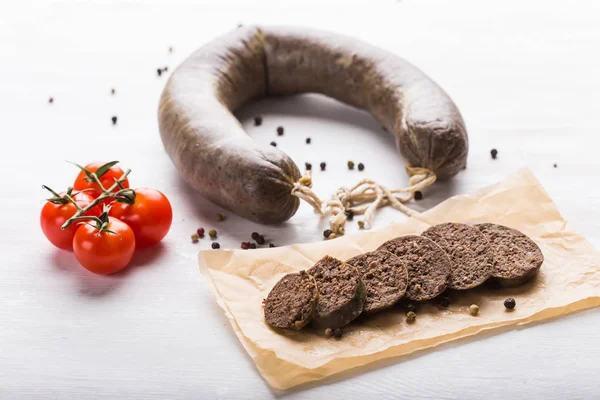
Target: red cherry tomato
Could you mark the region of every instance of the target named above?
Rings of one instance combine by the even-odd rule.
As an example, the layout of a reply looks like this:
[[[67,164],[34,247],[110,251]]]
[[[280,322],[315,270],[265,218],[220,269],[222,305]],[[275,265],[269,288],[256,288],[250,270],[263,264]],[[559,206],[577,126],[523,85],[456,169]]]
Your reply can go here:
[[[117,202],[112,203],[112,207],[109,212],[110,215],[126,223],[133,229],[136,239],[136,243],[138,247],[145,247],[153,245],[157,243],[163,239],[169,231],[172,221],[172,209],[169,201],[163,193],[153,189],[144,188],[140,188],[135,190],[136,195],[134,204],[130,205],[125,203]]]
[[[49,201],[42,208],[40,216],[40,222],[43,233],[52,244],[61,249],[69,250],[73,250],[73,238],[78,228],[77,221],[64,230],[60,230],[62,225],[77,212],[77,208],[72,203],[68,202],[65,204],[56,204]],[[83,208],[89,205],[94,199],[86,193],[78,193],[73,198],[79,207]],[[94,207],[84,215],[95,216],[99,216],[101,212],[99,207]],[[65,193],[60,193],[61,198]]]
[[[87,175],[81,170],[74,181],[73,188],[79,191],[84,190],[89,194],[95,198],[99,196],[102,193],[97,183],[88,181]],[[106,190],[115,183],[115,179],[120,179],[124,172],[119,166],[113,165],[98,178]],[[105,162],[95,162],[84,166],[90,172],[97,172],[99,168],[106,164]],[[123,187],[129,188],[129,183],[127,178],[122,183]],[[118,187],[115,192],[119,190]]]
[[[108,217],[108,224],[106,229],[113,232],[99,231],[97,227],[86,224],[82,225],[77,229],[73,242],[73,248],[75,256],[82,266],[94,273],[101,274],[111,274],[120,271],[128,265],[134,253],[135,247],[135,237],[131,228],[123,222],[115,218]]]

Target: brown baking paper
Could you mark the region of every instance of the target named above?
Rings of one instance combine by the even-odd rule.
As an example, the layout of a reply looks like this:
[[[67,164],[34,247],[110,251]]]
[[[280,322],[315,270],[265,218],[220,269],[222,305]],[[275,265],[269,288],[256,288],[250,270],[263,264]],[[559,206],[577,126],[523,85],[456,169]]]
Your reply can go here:
[[[456,196],[417,216],[376,231],[371,231],[327,241],[276,248],[247,251],[241,250],[205,251],[199,254],[200,269],[211,283],[218,302],[228,317],[239,339],[268,383],[277,389],[285,389],[383,359],[402,356],[465,337],[504,327],[515,327],[600,305],[600,256],[584,238],[568,226],[545,191],[529,170],[521,170],[502,182],[478,191],[471,196]],[[283,274],[308,268],[326,254],[345,260],[360,253],[373,250],[385,241],[401,235],[418,234],[432,225],[448,221],[469,223],[492,222],[515,228],[530,236],[540,247],[545,257],[540,273],[534,281],[517,288],[494,288],[488,285],[469,291],[452,294],[450,308],[444,309],[431,302],[420,307],[416,323],[408,324],[403,311],[398,308],[355,321],[347,327],[341,340],[326,338],[321,332],[311,329],[294,332],[276,333],[264,323],[262,301]],[[503,302],[508,297],[515,297],[518,306],[512,311],[506,311]],[[469,304],[477,304],[481,311],[478,317],[471,316],[468,311]]]

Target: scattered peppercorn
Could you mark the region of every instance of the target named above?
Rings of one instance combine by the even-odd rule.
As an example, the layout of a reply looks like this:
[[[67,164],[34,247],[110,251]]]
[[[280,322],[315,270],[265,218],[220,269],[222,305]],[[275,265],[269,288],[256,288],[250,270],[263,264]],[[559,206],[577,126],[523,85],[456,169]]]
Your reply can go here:
[[[265,238],[263,237],[265,236],[259,235],[255,240],[257,244],[262,245],[264,245],[266,242]]]
[[[210,229],[208,233],[210,237],[210,238],[215,239],[217,236],[217,231],[215,229],[211,229],[211,231]]]
[[[345,211],[345,213],[347,220],[353,220],[355,214],[353,210],[349,209]]]
[[[173,47],[172,46],[168,48],[169,53],[173,53]]]
[[[516,304],[516,302],[514,298],[507,298],[504,302],[505,309],[512,310],[515,308]]]
[[[358,222],[357,220],[357,224],[359,228],[360,229],[364,229],[365,225],[365,222],[363,220],[359,220]]]
[[[220,248],[220,244],[217,242],[213,242],[211,245],[212,249],[218,249]]]
[[[191,239],[193,243],[197,243],[199,240],[199,235],[196,233],[195,233],[191,235]]]
[[[449,306],[450,302],[450,300],[448,296],[442,296],[440,299],[440,306],[447,308]]]
[[[111,120],[112,120],[113,125],[116,125],[117,121],[117,116],[112,116]]]
[[[256,243],[250,243],[249,245],[250,249],[256,249],[257,247]]]
[[[242,242],[241,245],[241,249],[244,249],[245,250],[249,248],[249,244],[251,243],[248,242]]]
[[[471,304],[469,308],[469,311],[472,316],[477,316],[479,313],[479,307],[475,304]]]
[[[416,313],[412,311],[408,311],[406,315],[407,319],[407,323],[414,323],[416,319]]]
[[[163,69],[163,72],[167,72],[168,71],[168,67],[166,65]]]
[[[162,74],[162,69],[158,68],[157,69],[156,71],[158,76],[160,77]]]
[[[50,97],[48,101],[51,105],[54,101],[54,98],[52,97]]]
[[[198,234],[200,238],[204,237],[205,233],[205,229],[203,227],[199,227],[197,230],[197,234]]]
[[[312,170],[312,164],[307,162],[306,161],[305,166],[306,170],[308,171]]]
[[[238,23],[237,28],[240,28],[244,25],[240,24],[239,24]]]
[[[283,136],[284,132],[284,128],[280,126],[281,127],[277,127],[277,135],[279,136]]]
[[[323,231],[323,235],[325,239],[328,239],[329,237],[332,233],[333,232],[329,229],[327,229]]]
[[[271,146],[276,147],[277,146],[276,142],[272,141],[270,144]]]
[[[497,157],[498,152],[497,149],[492,149],[490,152],[492,159],[496,159]]]
[[[326,164],[325,162],[321,162],[320,165],[320,167],[321,171],[325,171],[326,169]]]
[[[557,168],[557,164],[555,162],[553,165],[554,168]]]
[[[341,329],[340,328],[336,328],[333,332],[333,337],[338,340],[342,338],[342,333],[343,333]]]
[[[113,87],[111,90],[111,94],[113,95],[117,92],[116,91]]]
[[[347,164],[349,170],[353,170],[355,165],[353,161],[348,161]]]
[[[254,125],[256,126],[260,126],[262,123],[262,117],[258,116],[255,116],[254,119]]]
[[[312,138],[308,137],[306,139],[306,144],[311,144],[311,139]]]
[[[363,163],[359,163],[358,165],[358,169],[359,171],[363,171],[364,169],[365,168]]]
[[[218,213],[216,215],[216,219],[218,222],[222,222],[225,218],[222,214]]]
[[[253,240],[257,240],[259,236],[260,236],[258,232],[253,232],[251,233],[251,237]]]
[[[414,195],[414,199],[418,201],[418,200],[422,200],[423,198],[423,193],[420,191],[415,191]]]
[[[408,311],[406,312],[415,312],[417,309],[417,305],[415,303],[409,302],[404,304],[404,308]]]
[[[383,131],[387,132],[387,129],[383,126],[381,126]]]
[[[269,247],[272,248],[276,247],[273,243],[269,243]]]
[[[331,337],[333,334],[333,330],[330,328],[326,328],[324,333],[327,337]]]

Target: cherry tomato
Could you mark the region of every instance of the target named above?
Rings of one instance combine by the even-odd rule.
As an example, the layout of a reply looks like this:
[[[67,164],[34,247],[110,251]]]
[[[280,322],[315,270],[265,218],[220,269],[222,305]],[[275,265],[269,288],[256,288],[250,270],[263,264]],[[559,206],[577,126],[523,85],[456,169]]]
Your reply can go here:
[[[73,188],[79,191],[87,189],[85,193],[87,193],[96,198],[102,193],[97,183],[88,181],[87,175],[81,170],[74,181]],[[99,178],[100,181],[106,190],[107,189],[114,184],[115,179],[119,179],[125,172],[117,165],[113,165],[103,174]],[[99,168],[106,164],[105,162],[95,162],[85,166],[86,169],[91,172],[97,172]],[[124,188],[129,188],[129,183],[127,178],[122,184]],[[118,192],[118,188],[114,190]]]
[[[60,230],[62,225],[77,212],[76,206],[69,202],[62,204],[56,204],[49,201],[42,208],[40,216],[40,222],[43,233],[52,244],[61,249],[69,250],[73,250],[73,239],[78,227],[77,221],[64,230]],[[94,199],[86,193],[78,193],[73,198],[79,207],[83,208],[89,205]],[[101,211],[98,207],[94,207],[84,215],[99,216]],[[61,198],[65,193],[60,193]]]
[[[106,229],[113,232],[103,231],[99,231],[97,227],[86,224],[80,225],[76,232],[73,242],[73,248],[75,256],[82,266],[94,273],[101,274],[111,274],[120,271],[128,265],[134,253],[135,247],[135,237],[132,229],[125,223],[113,217],[108,217],[108,223]]]
[[[135,203],[131,205],[125,203],[117,202],[112,203],[112,207],[109,212],[110,215],[126,223],[133,229],[136,239],[136,243],[138,247],[145,247],[153,245],[157,243],[163,239],[169,231],[172,221],[172,209],[169,201],[164,194],[157,190],[145,188],[140,188],[135,190]]]

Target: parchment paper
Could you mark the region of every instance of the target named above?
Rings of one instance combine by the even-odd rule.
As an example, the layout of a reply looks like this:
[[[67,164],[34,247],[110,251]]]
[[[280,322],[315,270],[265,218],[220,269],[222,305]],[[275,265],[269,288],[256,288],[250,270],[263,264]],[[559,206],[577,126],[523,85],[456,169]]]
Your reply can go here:
[[[569,228],[550,198],[529,170],[521,170],[502,182],[478,191],[471,196],[456,196],[417,216],[378,231],[371,231],[327,241],[269,249],[204,251],[199,254],[200,269],[211,284],[218,301],[229,319],[238,337],[266,381],[275,388],[285,389],[383,359],[405,355],[469,336],[474,336],[490,330],[518,326],[555,317],[576,311],[600,305],[600,256],[581,235]],[[308,268],[327,253],[342,260],[376,248],[385,241],[401,235],[420,233],[431,225],[448,221],[469,223],[486,222],[498,223],[518,229],[531,237],[540,247],[545,257],[540,273],[534,281],[517,288],[494,288],[489,285],[451,296],[451,306],[445,310],[432,302],[421,307],[415,324],[407,324],[403,310],[398,308],[354,322],[347,327],[341,340],[331,339],[312,329],[281,334],[270,329],[264,321],[262,302],[276,282],[286,273]],[[518,304],[514,311],[506,311],[502,301],[513,296]],[[468,306],[474,303],[480,307],[480,316],[474,317],[468,313]]]

